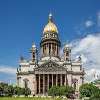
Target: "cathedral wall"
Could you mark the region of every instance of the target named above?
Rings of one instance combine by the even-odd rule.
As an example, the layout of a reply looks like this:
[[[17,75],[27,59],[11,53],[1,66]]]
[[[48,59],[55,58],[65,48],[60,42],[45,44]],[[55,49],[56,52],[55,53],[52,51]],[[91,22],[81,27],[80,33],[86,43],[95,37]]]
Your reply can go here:
[[[70,71],[72,70],[72,66],[70,65],[66,65],[67,70]]]
[[[74,64],[72,67],[72,71],[77,72],[81,71],[80,70],[80,66],[78,65],[75,66]]]
[[[29,67],[21,67],[21,71],[23,72],[27,72],[29,69]]]
[[[24,86],[23,77],[20,75],[18,75],[17,78],[17,84],[18,86],[23,88]]]
[[[71,86],[72,86],[72,74],[67,74],[68,85]]]
[[[35,94],[36,92],[36,78],[34,74],[31,74],[27,75],[19,75],[18,77],[22,78],[21,79],[17,81],[20,81],[19,84],[20,87],[24,88],[25,87],[25,83],[24,80],[27,79],[28,81],[28,85],[27,83],[28,88],[30,88],[32,94]]]
[[[35,65],[30,65],[29,69],[27,70],[30,71],[34,71]]]
[[[50,56],[46,56],[48,57],[44,57],[40,59],[43,60],[43,61],[51,59],[55,61],[59,61],[60,60],[56,57],[51,57],[50,59]]]
[[[25,72],[29,71],[29,65],[24,65],[19,68],[21,68],[21,72]]]
[[[78,91],[80,86],[82,85],[82,77],[81,79],[82,75],[73,75],[72,78],[77,80],[76,83],[76,91]]]

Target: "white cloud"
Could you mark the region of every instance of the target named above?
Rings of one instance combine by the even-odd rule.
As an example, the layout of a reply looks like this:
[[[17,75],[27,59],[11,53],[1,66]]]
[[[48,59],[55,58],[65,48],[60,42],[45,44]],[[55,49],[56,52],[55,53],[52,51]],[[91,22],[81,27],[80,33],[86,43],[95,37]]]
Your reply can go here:
[[[8,74],[16,74],[16,72],[17,72],[15,67],[7,66],[1,65],[0,68],[0,72]]]
[[[94,17],[92,16],[88,16],[87,19],[82,19],[81,23],[74,27],[75,30],[78,35],[80,35],[85,36],[87,32],[88,33],[89,33],[93,32],[91,33],[98,31],[96,32],[100,32],[100,11],[98,11],[96,15],[95,13]]]
[[[73,53],[74,57],[78,55],[81,55],[83,60],[83,64],[86,70],[86,75],[87,73],[88,79],[88,80],[92,80],[94,78],[92,77],[88,77],[91,76],[93,72],[94,69],[97,75],[100,75],[100,33],[97,34],[93,35],[88,35],[85,37],[79,40],[76,40],[70,44],[73,46],[72,51],[72,55]]]
[[[98,12],[97,15],[97,24],[100,29],[100,12]]]
[[[85,23],[85,27],[89,28],[90,27],[94,25],[94,22],[91,20],[87,20]]]
[[[90,81],[94,81],[96,79],[100,78],[100,69],[93,68],[91,69],[86,71],[86,76],[85,74],[86,78],[85,76],[86,80]]]

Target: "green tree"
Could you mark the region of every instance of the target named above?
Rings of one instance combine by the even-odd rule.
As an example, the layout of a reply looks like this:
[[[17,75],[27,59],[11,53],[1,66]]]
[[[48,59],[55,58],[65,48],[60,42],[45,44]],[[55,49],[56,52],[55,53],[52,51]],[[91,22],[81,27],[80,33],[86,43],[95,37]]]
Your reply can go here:
[[[18,87],[17,87],[18,86],[14,87],[14,94],[19,96],[24,94],[24,88]]]
[[[23,88],[16,86],[14,87],[13,85],[9,85],[5,83],[0,83],[0,96],[8,96],[19,95],[17,96],[23,95],[27,96],[31,94],[31,90],[28,88]]]
[[[53,96],[58,96],[59,94],[59,87],[58,86],[55,86],[51,87],[48,91],[48,95],[52,96],[55,97]]]
[[[79,90],[80,94],[80,98],[85,97],[92,97],[95,93],[99,91],[99,88],[98,88],[94,85],[90,83],[91,84],[85,83],[87,84],[82,84],[84,85],[80,86]]]
[[[29,88],[25,88],[24,91],[24,95],[27,96],[31,94],[31,90]]]
[[[18,96],[26,94],[25,93],[25,88],[18,87],[17,94]]]
[[[48,92],[48,95],[53,96],[62,96],[71,97],[69,96],[75,93],[73,92],[75,92],[73,88],[69,86],[54,86],[50,88]]]
[[[8,84],[4,83],[0,83],[0,96],[5,96],[7,94],[7,90]]]
[[[75,89],[72,87],[67,85],[66,87],[65,96],[69,98],[69,97],[75,93]]]
[[[0,84],[0,96],[4,95],[3,94],[3,87],[1,83]]]
[[[98,91],[97,89],[93,95],[92,93],[92,97],[91,95],[90,100],[100,100],[100,88]]]
[[[12,96],[14,93],[14,87],[11,85],[10,84],[7,88],[7,96]]]
[[[64,86],[60,86],[58,89],[58,95],[60,96],[64,95],[62,96],[66,95],[66,87]]]

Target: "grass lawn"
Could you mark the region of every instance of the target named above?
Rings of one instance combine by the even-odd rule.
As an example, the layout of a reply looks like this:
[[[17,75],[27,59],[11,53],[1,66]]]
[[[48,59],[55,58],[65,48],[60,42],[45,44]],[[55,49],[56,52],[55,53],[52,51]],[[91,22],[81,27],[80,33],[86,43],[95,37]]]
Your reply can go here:
[[[52,98],[40,97],[0,97],[0,100],[62,100],[59,98]]]

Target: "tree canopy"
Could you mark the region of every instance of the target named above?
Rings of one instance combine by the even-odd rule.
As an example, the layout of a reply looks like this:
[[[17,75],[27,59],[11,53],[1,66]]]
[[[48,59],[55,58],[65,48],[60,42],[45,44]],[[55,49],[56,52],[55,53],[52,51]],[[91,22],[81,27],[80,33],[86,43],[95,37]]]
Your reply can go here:
[[[19,95],[17,96],[23,95],[27,96],[31,94],[31,92],[29,88],[22,88],[17,86],[9,85],[5,83],[0,83],[0,96],[10,96],[10,97],[14,95]]]
[[[81,85],[79,90],[80,94],[80,98],[87,97],[93,98],[98,97],[100,97],[100,89],[91,83],[88,84],[87,82],[86,84],[83,84],[82,87]]]
[[[63,96],[70,97],[70,95],[74,94],[75,91],[74,88],[73,88],[69,86],[54,86],[50,88],[48,92],[48,95],[53,96]]]

